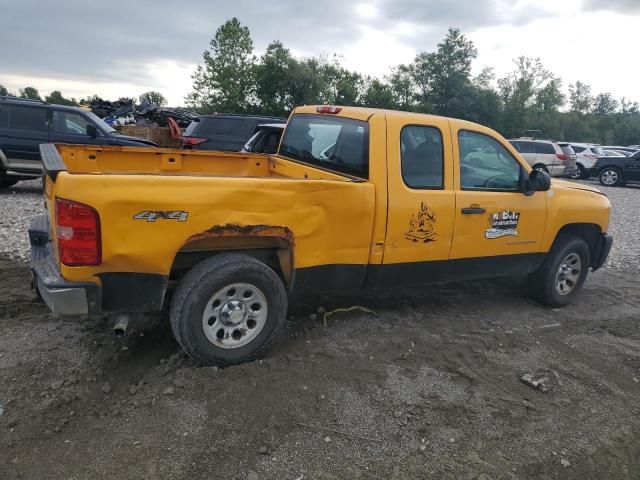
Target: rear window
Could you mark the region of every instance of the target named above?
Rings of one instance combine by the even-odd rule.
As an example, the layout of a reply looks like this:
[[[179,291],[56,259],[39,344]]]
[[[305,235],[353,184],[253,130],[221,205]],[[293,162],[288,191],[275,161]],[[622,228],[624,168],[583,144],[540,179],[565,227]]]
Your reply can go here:
[[[236,132],[243,130],[249,130],[250,125],[248,124],[251,122],[240,118],[226,118],[202,118],[198,124],[197,135],[227,136],[232,135]]]
[[[282,156],[334,171],[364,178],[368,178],[369,168],[369,155],[368,148],[369,126],[367,122],[343,118],[318,115],[299,114],[292,117],[285,132],[279,152]]]
[[[195,131],[199,125],[200,121],[198,120],[196,121],[192,121],[186,129],[184,133],[185,136],[192,136]]]
[[[554,155],[556,154],[555,147],[550,143],[539,142],[535,142],[536,153],[541,154],[550,154]]]
[[[24,107],[12,105],[9,118],[9,129],[40,132],[47,132],[47,110],[43,108]]]
[[[590,148],[594,155],[603,156],[604,154],[604,150],[599,146],[593,146]]]
[[[575,151],[574,150],[570,145],[566,144],[561,144],[559,145],[562,150],[562,152],[566,155],[570,156],[574,156],[575,155]]]

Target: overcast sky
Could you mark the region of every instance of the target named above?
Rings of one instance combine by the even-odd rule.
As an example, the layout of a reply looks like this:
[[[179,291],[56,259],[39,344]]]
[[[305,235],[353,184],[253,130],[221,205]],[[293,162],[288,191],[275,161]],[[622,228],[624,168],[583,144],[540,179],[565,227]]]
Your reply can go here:
[[[541,57],[546,67],[563,78],[565,88],[577,79],[591,84],[595,93],[606,91],[640,101],[639,81],[640,67],[636,50],[640,33],[640,0],[370,0],[366,1],[318,0],[311,2],[296,0],[191,0],[185,3],[166,0],[149,0],[93,2],[86,0],[0,0],[3,21],[0,30],[0,83],[13,90],[29,85],[35,86],[43,95],[60,89],[65,96],[78,98],[96,93],[106,98],[137,95],[151,89],[162,91],[172,105],[180,105],[191,86],[190,76],[218,26],[235,15],[251,29],[257,55],[261,54],[270,40],[279,39],[297,55],[340,54],[346,66],[366,74],[385,76],[395,64],[410,62],[418,51],[432,51],[450,26],[460,27],[476,44],[479,54],[474,70],[491,65],[500,77],[511,70],[513,58],[522,55]]]

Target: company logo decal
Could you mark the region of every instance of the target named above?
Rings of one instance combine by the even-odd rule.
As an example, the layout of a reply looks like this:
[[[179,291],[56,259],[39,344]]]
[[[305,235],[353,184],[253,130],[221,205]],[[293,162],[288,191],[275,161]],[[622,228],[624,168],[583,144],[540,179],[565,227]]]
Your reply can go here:
[[[152,223],[158,220],[166,219],[167,220],[176,220],[179,222],[186,222],[188,217],[188,212],[182,211],[144,211],[137,214],[132,218],[135,220],[145,220]]]
[[[409,230],[405,233],[405,238],[416,243],[420,242],[425,243],[434,242],[437,238],[437,233],[435,232],[436,214],[422,201],[419,211],[411,216],[409,223]]]
[[[485,231],[485,237],[488,239],[495,239],[509,236],[518,237],[519,235],[517,228],[519,223],[520,213],[507,210],[502,211],[504,212],[491,214],[489,218],[490,228]]]

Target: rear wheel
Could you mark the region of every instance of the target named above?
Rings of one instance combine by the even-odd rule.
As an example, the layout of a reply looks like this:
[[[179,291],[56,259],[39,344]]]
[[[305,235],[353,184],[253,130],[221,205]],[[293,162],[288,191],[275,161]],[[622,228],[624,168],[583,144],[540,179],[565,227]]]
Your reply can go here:
[[[188,273],[180,283],[173,297],[170,314],[172,330],[179,344],[190,356],[203,364],[225,366],[251,361],[262,355],[280,336],[286,326],[287,298],[285,289],[281,280],[273,270],[253,257],[237,254],[222,254],[201,262]]]
[[[19,180],[19,179],[8,177],[3,173],[0,172],[0,188],[8,188],[16,184]]]
[[[586,169],[583,165],[579,164],[577,164],[577,169],[575,173],[571,175],[570,174],[570,178],[576,180],[581,179],[585,179],[589,178],[589,176]]]
[[[622,173],[619,169],[612,167],[607,167],[602,170],[599,176],[599,180],[602,185],[611,187],[615,186],[619,186],[624,184]]]
[[[551,307],[562,307],[571,303],[585,282],[590,266],[590,254],[589,247],[583,239],[570,235],[560,235],[542,265],[528,277],[528,287],[530,295],[538,302]]]

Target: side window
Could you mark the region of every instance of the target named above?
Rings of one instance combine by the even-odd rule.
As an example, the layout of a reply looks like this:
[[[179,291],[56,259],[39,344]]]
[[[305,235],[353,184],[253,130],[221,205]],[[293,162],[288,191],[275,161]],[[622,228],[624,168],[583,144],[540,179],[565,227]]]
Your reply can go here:
[[[443,165],[444,159],[442,137],[438,128],[422,126],[407,126],[402,129],[401,136],[401,163],[403,180],[408,187],[416,189],[434,189],[443,188],[444,184],[443,171]]]
[[[7,106],[1,106],[0,104],[0,128],[8,128],[9,120],[9,107]]]
[[[460,170],[461,186],[462,190],[513,191],[518,191],[520,187],[521,167],[514,157],[496,140],[484,134],[468,131],[459,131]]]
[[[577,153],[581,153],[585,151],[587,149],[584,147],[576,146],[572,146],[572,147],[576,154]]]
[[[515,141],[510,141],[510,143],[518,152],[522,153],[522,149],[521,142]]]
[[[58,111],[54,111],[52,118],[52,132],[62,134],[86,135],[87,127],[89,121],[79,114],[68,112]]]
[[[535,153],[534,143],[529,141],[525,141],[520,143],[520,147],[519,152],[525,154],[531,154]]]
[[[25,107],[12,105],[9,118],[9,129],[37,132],[47,132],[47,110],[44,108]]]
[[[552,144],[540,142],[535,142],[536,153],[541,154],[549,154],[553,155],[556,153],[555,150],[554,146]]]

